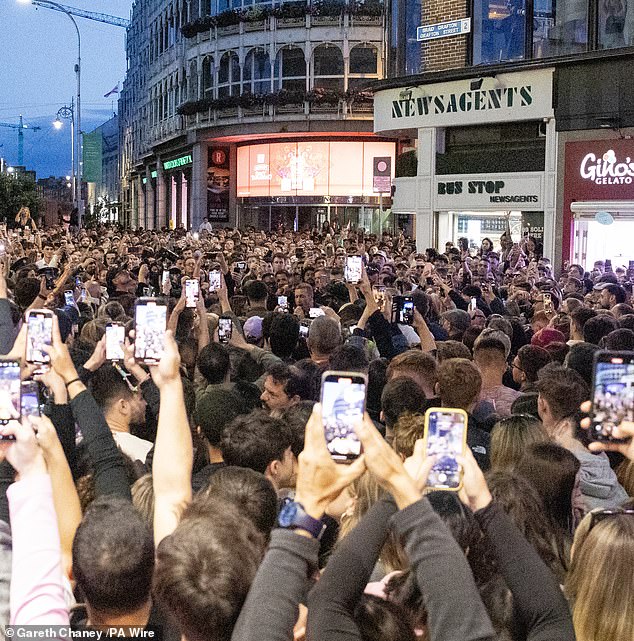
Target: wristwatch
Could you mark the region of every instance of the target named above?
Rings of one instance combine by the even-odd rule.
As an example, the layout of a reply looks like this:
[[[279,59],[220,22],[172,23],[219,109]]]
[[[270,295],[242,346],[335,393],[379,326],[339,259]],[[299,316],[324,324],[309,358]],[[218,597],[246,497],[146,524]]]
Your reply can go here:
[[[281,510],[278,516],[278,523],[281,528],[292,529],[301,529],[306,531],[312,535],[315,539],[320,540],[326,527],[326,526],[321,520],[313,518],[306,513],[301,503],[295,502],[288,502]]]

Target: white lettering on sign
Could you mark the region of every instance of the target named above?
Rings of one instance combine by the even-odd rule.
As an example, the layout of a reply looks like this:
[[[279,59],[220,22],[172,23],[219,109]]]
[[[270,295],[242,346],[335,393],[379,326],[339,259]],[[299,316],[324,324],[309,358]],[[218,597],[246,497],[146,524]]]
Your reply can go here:
[[[580,168],[580,174],[582,178],[590,180],[599,185],[607,185],[632,184],[634,176],[634,163],[629,156],[625,158],[625,162],[618,163],[616,155],[613,150],[607,150],[600,159],[594,153],[588,153],[583,159]]]

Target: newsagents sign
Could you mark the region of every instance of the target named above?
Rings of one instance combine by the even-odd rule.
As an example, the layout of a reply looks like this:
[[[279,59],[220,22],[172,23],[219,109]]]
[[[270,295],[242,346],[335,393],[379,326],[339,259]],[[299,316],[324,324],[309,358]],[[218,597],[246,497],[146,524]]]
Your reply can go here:
[[[437,176],[435,180],[434,209],[438,211],[542,211],[544,206],[543,191],[543,173],[523,173],[453,175]]]
[[[553,117],[552,92],[553,69],[503,74],[493,77],[463,79],[458,81],[376,91],[374,103],[374,131],[380,133],[397,130],[431,127],[461,126],[475,124],[529,120]]]

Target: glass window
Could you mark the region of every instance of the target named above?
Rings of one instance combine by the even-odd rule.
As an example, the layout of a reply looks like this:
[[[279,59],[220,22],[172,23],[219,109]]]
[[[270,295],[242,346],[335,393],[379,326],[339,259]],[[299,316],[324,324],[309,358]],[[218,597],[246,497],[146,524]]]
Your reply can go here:
[[[214,88],[214,66],[212,57],[207,57],[203,60],[202,71],[202,85],[203,97],[212,97]]]
[[[378,53],[375,47],[367,45],[357,45],[350,51],[349,74],[377,74],[377,59]]]
[[[306,87],[306,65],[303,51],[300,47],[291,46],[281,49],[277,54],[275,66],[275,85],[276,89],[284,89],[290,91],[305,91]]]
[[[344,91],[344,64],[343,55],[339,47],[333,45],[325,44],[317,47],[314,52],[313,57],[313,62],[314,88],[321,88]]]
[[[218,74],[218,97],[239,95],[240,91],[240,69],[238,55],[234,52],[226,52],[221,59]]]
[[[534,8],[533,33],[533,56],[539,58],[585,52],[587,48],[587,0],[535,0]]]
[[[198,82],[197,63],[195,60],[190,63],[189,83],[189,93],[188,100],[198,100]]]
[[[473,64],[491,64],[503,61],[523,59],[525,51],[526,25],[526,9],[525,0],[474,0]]]
[[[628,12],[627,0],[598,0],[598,47],[601,49],[609,49],[627,46],[631,46],[634,41],[634,13],[631,8]]]
[[[269,54],[263,49],[252,49],[247,55],[243,72],[244,90],[252,93],[258,95],[266,94],[270,93],[270,82],[271,72]]]

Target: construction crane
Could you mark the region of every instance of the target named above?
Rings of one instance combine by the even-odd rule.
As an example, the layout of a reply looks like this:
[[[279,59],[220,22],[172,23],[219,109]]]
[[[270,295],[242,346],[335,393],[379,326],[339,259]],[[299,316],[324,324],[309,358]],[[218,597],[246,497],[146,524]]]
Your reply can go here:
[[[5,123],[0,122],[0,127],[12,128],[18,130],[18,166],[24,166],[24,130],[37,131],[42,128],[38,126],[31,126],[23,122],[23,116],[19,115],[19,124]]]
[[[130,27],[130,20],[111,15],[87,11],[73,7],[56,3],[51,3],[44,0],[31,0],[31,5],[40,6],[49,9],[70,14],[90,20],[125,28]]]

